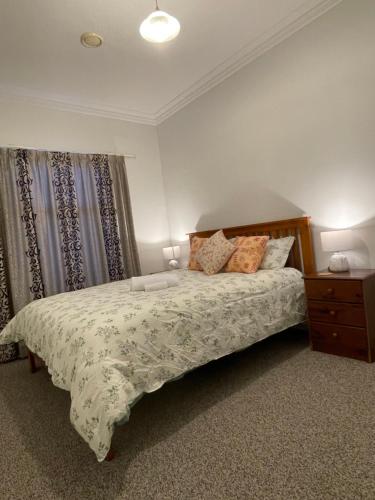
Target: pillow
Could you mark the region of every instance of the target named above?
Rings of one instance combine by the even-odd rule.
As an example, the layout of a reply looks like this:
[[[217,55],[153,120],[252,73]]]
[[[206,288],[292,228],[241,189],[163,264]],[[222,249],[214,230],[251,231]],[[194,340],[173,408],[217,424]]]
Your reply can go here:
[[[284,267],[288,258],[291,249],[295,240],[296,239],[292,236],[281,238],[271,239],[267,242],[266,249],[263,259],[260,266],[260,269],[280,269]]]
[[[202,246],[207,240],[209,238],[202,238],[195,236],[194,236],[191,241],[190,248],[190,254],[188,266],[188,269],[193,270],[202,271],[202,267],[201,266],[197,260],[196,255],[199,250]]]
[[[267,236],[252,236],[248,237],[242,236],[236,237],[235,246],[237,248],[229,260],[225,268],[225,272],[255,273],[259,267],[259,266],[262,261],[265,251],[267,242],[270,238]]]
[[[208,239],[201,247],[197,253],[197,259],[203,270],[207,275],[211,275],[215,274],[221,270],[236,249],[235,245],[228,241],[224,235],[222,229]]]

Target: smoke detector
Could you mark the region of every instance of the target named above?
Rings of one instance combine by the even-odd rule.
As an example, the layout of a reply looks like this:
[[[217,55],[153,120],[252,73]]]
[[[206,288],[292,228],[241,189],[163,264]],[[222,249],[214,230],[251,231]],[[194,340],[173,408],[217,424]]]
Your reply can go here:
[[[92,32],[86,32],[81,35],[80,40],[82,45],[87,48],[97,48],[101,46],[103,42],[103,37],[102,37],[96,33]]]

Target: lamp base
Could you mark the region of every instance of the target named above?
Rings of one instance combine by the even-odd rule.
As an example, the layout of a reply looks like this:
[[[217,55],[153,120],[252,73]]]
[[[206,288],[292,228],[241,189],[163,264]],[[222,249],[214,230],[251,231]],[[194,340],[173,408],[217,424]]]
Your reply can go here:
[[[331,256],[329,263],[329,271],[334,272],[345,272],[349,270],[349,265],[347,257],[344,254],[337,252]]]
[[[169,268],[172,269],[178,269],[179,267],[179,262],[177,260],[173,259],[169,261]]]

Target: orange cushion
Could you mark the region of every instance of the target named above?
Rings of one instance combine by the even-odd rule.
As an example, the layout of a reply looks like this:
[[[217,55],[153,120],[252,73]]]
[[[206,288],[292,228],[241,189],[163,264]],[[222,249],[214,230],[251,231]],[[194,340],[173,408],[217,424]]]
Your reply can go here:
[[[188,269],[192,270],[201,271],[203,270],[197,259],[197,253],[202,246],[207,240],[209,238],[202,238],[195,236],[191,239],[190,248],[190,255],[189,260]]]
[[[269,240],[269,236],[252,236],[248,237],[240,236],[235,239],[234,244],[237,248],[230,258],[225,268],[225,272],[255,273],[258,269],[262,261],[266,248],[267,241]]]

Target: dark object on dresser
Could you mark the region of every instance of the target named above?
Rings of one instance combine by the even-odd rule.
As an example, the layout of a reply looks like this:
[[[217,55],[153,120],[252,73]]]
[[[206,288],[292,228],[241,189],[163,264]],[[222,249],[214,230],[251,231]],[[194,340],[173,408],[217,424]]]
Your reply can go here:
[[[370,362],[375,361],[375,270],[355,269],[348,272],[336,273],[327,272],[308,274],[304,276],[308,310],[311,346],[313,350],[349,357]]]

